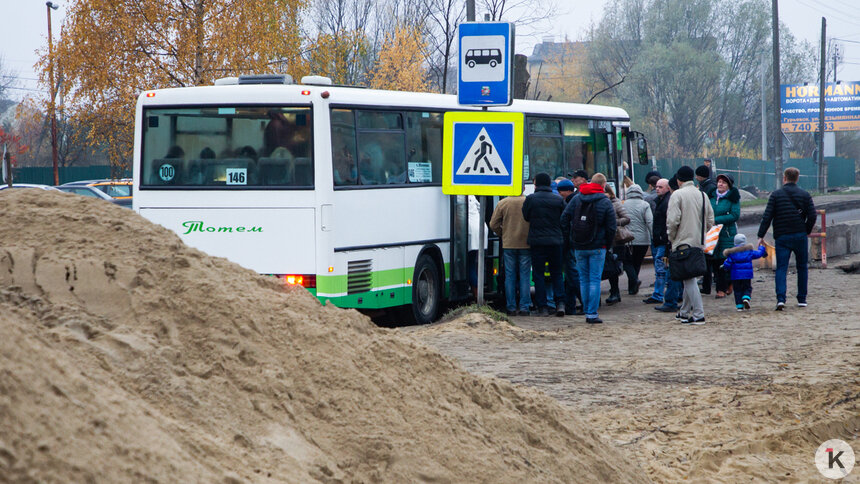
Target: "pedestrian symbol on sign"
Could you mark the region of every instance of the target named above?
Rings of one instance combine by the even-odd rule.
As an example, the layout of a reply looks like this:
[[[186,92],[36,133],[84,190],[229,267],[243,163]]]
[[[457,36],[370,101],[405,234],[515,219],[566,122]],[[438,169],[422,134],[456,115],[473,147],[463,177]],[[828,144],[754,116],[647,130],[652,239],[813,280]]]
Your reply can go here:
[[[485,128],[482,128],[465,157],[461,162],[456,172],[457,175],[467,175],[471,174],[476,175],[488,175],[509,176],[509,173],[501,157],[499,156],[491,139]]]

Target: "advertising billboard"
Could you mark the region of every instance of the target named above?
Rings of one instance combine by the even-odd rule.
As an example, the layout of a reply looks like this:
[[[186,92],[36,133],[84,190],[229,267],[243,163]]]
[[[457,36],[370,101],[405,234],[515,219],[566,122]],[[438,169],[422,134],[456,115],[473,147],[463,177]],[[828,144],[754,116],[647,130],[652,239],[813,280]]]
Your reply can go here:
[[[790,84],[781,86],[781,123],[782,131],[787,133],[802,132],[817,132],[819,127],[819,85]],[[860,82],[825,83],[825,131],[843,131],[860,130]]]

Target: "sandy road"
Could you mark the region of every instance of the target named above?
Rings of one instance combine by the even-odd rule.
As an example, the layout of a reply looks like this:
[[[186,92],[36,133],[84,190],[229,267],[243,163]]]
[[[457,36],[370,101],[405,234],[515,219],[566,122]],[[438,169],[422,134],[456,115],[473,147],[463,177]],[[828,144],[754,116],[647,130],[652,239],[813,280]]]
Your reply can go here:
[[[810,307],[801,309],[794,305],[795,274],[789,273],[789,306],[785,312],[774,312],[773,271],[761,269],[753,283],[753,310],[742,313],[735,312],[733,297],[717,300],[712,296],[705,298],[707,325],[689,328],[676,322],[670,314],[660,313],[641,303],[642,296],[623,295],[622,304],[601,308],[602,326],[585,325],[583,316],[515,318],[516,328],[490,322],[471,326],[453,322],[404,330],[459,361],[469,371],[539,388],[581,414],[611,440],[634,450],[652,479],[665,483],[687,478],[728,482],[752,479],[804,482],[821,478],[812,463],[816,446],[830,438],[841,438],[860,450],[860,279],[835,268],[841,262],[833,261],[829,269],[810,270]],[[845,482],[860,482],[860,472],[856,472]]]

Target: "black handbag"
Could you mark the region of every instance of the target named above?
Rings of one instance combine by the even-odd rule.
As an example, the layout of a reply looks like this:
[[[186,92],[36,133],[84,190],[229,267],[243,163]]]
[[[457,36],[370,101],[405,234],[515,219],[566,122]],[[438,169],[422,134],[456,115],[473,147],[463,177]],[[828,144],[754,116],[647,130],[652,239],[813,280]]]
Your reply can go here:
[[[705,254],[702,248],[697,247],[693,247],[687,244],[683,244],[673,249],[668,256],[669,274],[671,279],[677,281],[681,281],[702,276],[706,273],[707,269]],[[702,217],[702,233],[701,242],[704,246],[705,220],[704,194],[703,194]]]

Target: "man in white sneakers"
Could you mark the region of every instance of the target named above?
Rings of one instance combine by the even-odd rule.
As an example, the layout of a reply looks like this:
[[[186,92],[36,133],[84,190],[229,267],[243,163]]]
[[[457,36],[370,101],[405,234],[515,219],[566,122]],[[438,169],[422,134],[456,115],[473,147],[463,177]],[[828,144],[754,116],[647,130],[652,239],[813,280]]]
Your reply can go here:
[[[704,242],[704,233],[714,225],[714,214],[712,206],[705,195],[693,184],[694,170],[688,166],[681,166],[676,175],[680,187],[671,196],[667,213],[667,232],[673,251],[683,244],[693,247],[703,248]],[[682,304],[677,317],[684,324],[700,325],[705,324],[705,318],[702,297],[695,277],[683,281],[684,290]]]

